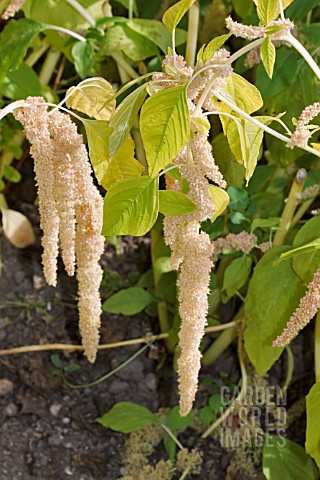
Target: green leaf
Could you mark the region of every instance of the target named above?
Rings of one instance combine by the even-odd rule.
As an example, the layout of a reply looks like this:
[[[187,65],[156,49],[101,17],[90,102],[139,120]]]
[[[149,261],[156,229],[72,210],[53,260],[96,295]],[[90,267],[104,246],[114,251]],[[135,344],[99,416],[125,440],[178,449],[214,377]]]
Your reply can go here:
[[[129,134],[127,138],[124,142],[116,152],[106,169],[104,176],[100,183],[106,190],[113,184],[120,180],[132,177],[138,177],[144,172],[144,167],[134,158],[134,154],[135,144],[131,136]]]
[[[7,76],[3,80],[0,85],[0,90],[1,94],[11,99],[11,100],[24,99],[30,96],[43,96],[43,91],[37,75],[34,70],[25,63],[21,63],[19,67],[15,70],[7,73]]]
[[[251,13],[253,6],[253,0],[232,0],[232,3],[236,13],[242,18],[246,18]]]
[[[145,407],[129,402],[121,402],[114,405],[110,411],[99,418],[96,421],[105,427],[110,428],[115,431],[118,431],[124,433],[131,433],[141,429],[145,426],[154,423],[160,423],[159,417],[158,417]]]
[[[209,194],[212,199],[214,203],[214,215],[210,217],[210,221],[213,223],[225,210],[230,202],[230,198],[227,192],[223,189],[219,187],[213,185],[209,185]]]
[[[157,258],[156,259],[153,265],[153,269],[155,280],[155,285],[157,286],[161,276],[162,275],[169,272],[173,271],[173,269],[171,265],[171,258],[166,256],[165,257],[161,257]]]
[[[140,287],[131,287],[120,291],[116,293],[111,296],[104,302],[102,307],[105,312],[116,314],[129,315],[134,315],[142,311],[153,301],[153,297],[146,291]]]
[[[164,14],[162,18],[163,22],[170,32],[173,32],[178,24],[194,2],[196,0],[181,0],[168,9]]]
[[[257,7],[258,16],[260,20],[260,24],[265,25],[269,24],[271,21],[276,20],[280,13],[279,0],[253,0]],[[284,9],[294,1],[292,0],[282,0],[282,4]]]
[[[196,204],[182,192],[165,190],[159,190],[159,211],[163,214],[167,216],[177,216],[182,215],[193,212],[198,208]]]
[[[243,182],[245,173],[245,169],[243,165],[236,161],[228,143],[227,139],[222,132],[213,139],[212,146],[212,150],[215,161],[219,168],[224,178],[229,186],[243,187]]]
[[[300,298],[305,294],[305,287],[298,276],[294,272],[289,262],[284,262],[274,267],[274,262],[282,252],[289,250],[289,246],[281,246],[268,251],[257,264],[250,282],[245,305],[245,319],[246,329],[244,334],[245,346],[246,350],[251,361],[260,375],[264,375],[281,355],[283,348],[273,348],[272,343],[283,331],[290,317],[298,305]]]
[[[23,59],[32,40],[41,32],[46,29],[46,25],[29,19],[24,18],[19,20],[10,20],[4,28],[0,36],[0,81],[2,81],[6,76],[8,72],[15,70],[19,67]]]
[[[109,120],[111,115],[114,113],[116,102],[112,85],[105,79],[98,77],[95,77],[84,80],[75,87],[70,87],[67,92],[67,99],[66,104],[68,108],[74,109],[98,120]]]
[[[315,240],[314,241],[289,251],[283,254],[281,254],[279,259],[275,261],[275,264],[277,264],[284,260],[308,253],[314,253],[315,251],[320,249],[320,237]],[[310,273],[307,269],[307,274],[309,278],[309,273],[311,276],[311,272]],[[308,283],[310,282],[305,282]]]
[[[271,217],[266,219],[262,218],[255,218],[252,223],[251,226],[251,233],[253,233],[257,228],[266,229],[277,226],[279,223],[281,219],[278,217]]]
[[[174,406],[176,407],[171,408],[169,412],[166,414],[165,421],[166,425],[172,430],[183,430],[192,424],[193,420],[193,411],[189,412],[188,416],[181,417],[179,413],[179,406]]]
[[[223,286],[222,290],[224,290],[226,295],[225,303],[238,291],[245,285],[249,276],[251,272],[252,258],[244,255],[242,257],[234,259],[225,271],[223,282]]]
[[[244,212],[246,209],[249,203],[249,199],[247,191],[244,189],[239,188],[235,187],[229,187],[227,190],[230,200],[229,206],[230,208],[240,212]]]
[[[306,398],[307,427],[306,432],[306,452],[312,456],[315,460],[320,469],[320,435],[319,422],[320,400],[320,381],[311,388]]]
[[[208,45],[204,47],[204,49],[201,53],[197,58],[197,62],[201,61],[204,63],[211,59],[214,54],[228,39],[228,38],[233,34],[229,33],[216,37],[210,41]]]
[[[276,57],[276,53],[275,48],[270,38],[268,37],[262,42],[260,50],[261,58],[263,64],[270,79],[272,78]]]
[[[18,183],[21,179],[21,175],[19,171],[17,169],[10,165],[4,165],[3,168],[3,175],[5,179],[13,183]]]
[[[72,49],[72,54],[74,59],[76,72],[79,74],[80,78],[84,79],[89,76],[89,74],[93,59],[93,53],[91,45],[87,42],[78,41],[80,42],[75,43]]]
[[[301,446],[294,442],[282,436],[275,436],[267,434],[265,438],[262,455],[263,467],[263,474],[267,480],[295,480],[299,479],[310,480],[317,480],[319,477],[317,470],[314,463]]]
[[[52,354],[50,357],[51,362],[57,369],[61,369],[62,367],[62,365],[60,357],[56,354]]]
[[[137,178],[131,178],[119,181],[111,186],[106,195],[104,202],[104,220],[102,234],[106,236],[119,235],[126,235],[141,236],[147,233],[151,229],[157,218],[159,201],[158,190],[158,178],[154,179],[144,176]]]
[[[308,252],[303,248],[305,255],[295,256],[292,261],[293,269],[307,285],[312,281],[314,274],[319,267],[320,263],[319,237],[320,227],[320,216],[315,216],[315,217],[307,221],[299,231],[294,239],[293,246],[295,249],[299,247],[307,247]],[[311,245],[307,245],[311,243]],[[301,254],[302,250],[300,250]]]
[[[157,48],[153,42],[131,29],[124,23],[122,24],[117,24],[107,29],[103,42],[102,51],[107,55],[111,55],[116,52],[123,52],[128,57],[135,62],[139,62],[158,54]]]
[[[208,425],[214,420],[216,415],[213,412],[209,406],[204,406],[206,407],[201,408],[199,414],[199,416],[200,420],[203,424]]]
[[[85,127],[88,143],[90,159],[96,176],[99,183],[104,186],[103,182],[105,177],[108,166],[109,161],[108,156],[108,137],[110,134],[111,130],[108,126],[107,122],[103,120],[90,120],[84,119],[83,123]]]
[[[127,26],[131,29],[150,40],[154,43],[166,54],[170,45],[171,47],[171,36],[167,29],[162,22],[155,20],[138,18],[127,21]],[[183,30],[179,29],[176,32],[176,46],[178,46],[186,41],[187,37],[187,33]]]
[[[186,97],[186,90],[185,86],[179,86],[162,90],[155,94],[146,101],[141,109],[140,124],[141,134],[146,152],[147,160],[149,167],[149,173],[151,177],[155,177],[179,152],[186,144],[189,140],[190,128],[189,112]]]
[[[109,155],[111,159],[127,138],[132,127],[139,110],[147,95],[146,88],[146,84],[143,84],[126,97],[117,108],[113,116],[111,117],[109,126],[113,129],[109,139]]]

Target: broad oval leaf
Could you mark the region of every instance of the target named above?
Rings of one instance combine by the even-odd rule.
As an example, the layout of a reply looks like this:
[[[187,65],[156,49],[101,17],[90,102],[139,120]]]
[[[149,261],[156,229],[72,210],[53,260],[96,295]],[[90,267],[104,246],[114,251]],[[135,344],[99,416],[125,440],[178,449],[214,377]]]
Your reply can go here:
[[[224,275],[223,283],[224,299],[224,304],[238,291],[245,285],[249,276],[251,272],[252,258],[244,254],[242,257],[234,259],[231,263],[226,269]]]
[[[129,134],[139,110],[147,95],[146,88],[146,84],[143,84],[126,97],[120,104],[111,118],[109,125],[112,129],[112,132],[109,139],[109,155],[111,159],[127,138]]]
[[[106,236],[119,235],[126,235],[141,236],[147,233],[152,227],[157,219],[159,203],[158,186],[158,179],[152,179],[146,176],[136,178],[131,178],[119,181],[111,186],[106,195],[104,202],[104,220],[103,224],[102,235]]]
[[[230,198],[227,192],[223,189],[219,187],[213,185],[209,185],[209,194],[212,199],[213,200],[215,209],[214,214],[210,219],[212,223],[224,212],[228,205],[230,201]]]
[[[4,234],[11,243],[16,247],[22,249],[34,244],[36,239],[34,233],[33,228],[29,220],[21,213],[14,210],[8,209],[1,209],[3,230]]]
[[[226,34],[216,37],[209,42],[204,48],[203,51],[199,50],[199,54],[197,57],[197,62],[201,61],[205,63],[206,62],[211,58],[218,49],[222,47],[222,46],[228,39],[232,34],[230,33]]]
[[[276,57],[276,52],[275,47],[269,37],[267,37],[263,42],[260,49],[261,59],[263,64],[270,79],[272,78]]]
[[[164,14],[162,18],[163,22],[170,32],[173,32],[180,21],[185,14],[196,0],[181,0],[168,9]]]
[[[125,289],[118,292],[109,297],[103,304],[102,309],[109,313],[128,315],[134,315],[144,310],[153,300],[153,298],[147,291],[140,287],[132,287]]]
[[[303,255],[295,256],[292,261],[293,269],[307,285],[312,281],[314,274],[319,267],[320,263],[320,251],[317,247],[312,250],[307,252]],[[316,215],[315,217],[307,221],[295,236],[293,247],[296,248],[304,246],[309,243],[314,242],[319,239],[320,225],[320,217]]]
[[[165,190],[159,190],[159,211],[163,214],[167,216],[175,216],[182,215],[193,212],[198,208],[196,204],[182,192]]]
[[[276,348],[272,347],[272,343],[283,331],[290,317],[298,305],[300,299],[305,293],[306,288],[294,271],[289,262],[283,262],[275,266],[274,262],[282,252],[289,250],[288,245],[274,248],[266,253],[259,262],[256,267],[250,282],[245,304],[245,319],[246,329],[244,334],[245,346],[246,350],[251,361],[260,375],[264,375],[281,355],[283,348]]]
[[[74,109],[98,120],[108,120],[115,110],[116,103],[115,96],[112,85],[105,79],[98,77],[95,77],[84,80],[75,87],[70,87],[67,92],[67,96],[66,104],[68,108]]]
[[[143,141],[146,153],[150,176],[155,177],[179,152],[186,144],[189,140],[190,128],[189,112],[186,97],[186,90],[185,86],[179,86],[162,90],[156,93],[145,102],[141,110],[140,123],[141,134]]]
[[[126,25],[133,30],[152,41],[154,43],[166,54],[170,45],[171,47],[171,36],[167,29],[162,22],[157,20],[153,20],[141,18],[136,18],[128,21]],[[187,38],[187,33],[183,30],[177,28],[176,35],[176,46],[177,46],[185,42]]]
[[[111,410],[96,420],[99,423],[103,426],[119,432],[128,433],[134,432],[143,428],[143,427],[152,423],[160,423],[160,419],[149,410],[147,408],[140,405],[129,402],[120,402],[113,406]]]
[[[306,398],[307,427],[306,432],[306,450],[315,460],[320,469],[320,433],[319,422],[320,400],[320,381],[311,388]]]
[[[108,28],[105,34],[104,39],[103,53],[111,56],[115,53],[123,52],[128,57],[135,62],[139,62],[151,57],[158,55],[158,50],[155,44],[144,36],[131,29],[125,23],[117,24]]]
[[[79,74],[80,78],[84,78],[88,77],[92,63],[93,59],[93,51],[90,43],[86,42],[79,41],[74,44],[72,48],[72,55],[74,59],[75,68],[77,73]]]
[[[263,470],[263,474],[267,480],[279,480],[283,479],[288,480],[295,480],[299,479],[310,480],[317,480],[319,477],[315,464],[300,445],[282,436],[271,435],[267,434],[265,437],[265,441],[262,454]],[[315,420],[315,426],[318,420],[318,416]]]

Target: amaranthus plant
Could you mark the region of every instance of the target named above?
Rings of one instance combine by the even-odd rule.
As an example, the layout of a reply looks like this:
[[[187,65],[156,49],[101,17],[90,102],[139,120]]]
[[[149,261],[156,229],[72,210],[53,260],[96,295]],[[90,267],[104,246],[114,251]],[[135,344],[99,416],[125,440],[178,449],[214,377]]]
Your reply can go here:
[[[262,95],[256,86],[234,71],[235,62],[239,71],[245,67],[239,61],[245,56],[245,64],[250,67],[261,60],[267,76],[277,83],[275,66],[278,47],[284,46],[299,54],[307,65],[317,89],[320,70],[313,58],[296,37],[295,24],[283,12],[293,0],[254,0],[259,21],[259,26],[242,24],[229,17],[225,20],[228,33],[214,38],[200,48],[195,59],[197,40],[195,0],[181,0],[166,11],[161,22],[106,16],[97,20],[74,1],[68,1],[92,26],[91,34],[83,37],[78,33],[34,20],[29,1],[24,8],[26,18],[19,21],[11,20],[2,34],[4,38],[24,32],[20,41],[12,41],[2,48],[1,78],[18,69],[29,45],[37,34],[49,29],[59,30],[76,38],[72,53],[78,73],[84,80],[69,89],[61,103],[52,103],[37,95],[13,102],[3,108],[1,118],[12,112],[23,127],[34,159],[41,218],[44,274],[49,284],[56,284],[56,261],[60,239],[63,260],[68,274],[73,275],[76,267],[79,284],[80,329],[86,356],[94,362],[98,343],[101,307],[99,293],[101,270],[98,264],[103,248],[102,237],[126,235],[142,236],[152,230],[151,237],[159,239],[159,219],[163,221],[164,242],[170,249],[170,262],[154,256],[154,280],[157,285],[161,276],[170,271],[177,271],[177,290],[179,331],[177,368],[179,376],[180,414],[184,417],[191,411],[196,394],[202,354],[200,350],[212,298],[214,280],[221,284],[223,303],[238,294],[241,301],[237,306],[231,330],[223,333],[204,354],[204,363],[209,363],[238,336],[242,382],[242,389],[237,402],[242,400],[247,382],[247,365],[251,362],[260,376],[265,375],[282,353],[283,349],[316,314],[320,306],[319,216],[309,219],[295,236],[293,227],[306,212],[295,208],[302,199],[314,198],[319,192],[303,190],[310,162],[293,165],[293,180],[285,208],[273,214],[250,210],[248,191],[255,197],[252,185],[266,132],[271,155],[282,142],[289,153],[298,148],[312,155],[312,161],[319,163],[320,149],[317,139],[318,125],[311,124],[320,112],[320,104],[315,97],[301,109],[297,119],[288,119],[282,111],[265,113]],[[319,361],[316,362],[316,381],[307,399],[307,450],[320,467],[316,409],[320,386]],[[118,90],[104,78],[95,76],[87,78],[94,66],[91,60],[96,49],[101,55],[112,56],[117,65],[124,85]],[[138,62],[153,55],[158,46],[165,54],[160,69],[139,76],[134,68]],[[136,59],[126,48],[119,37],[140,34],[145,43]],[[175,51],[184,35],[176,27],[189,10],[189,25],[186,58]],[[105,189],[104,203],[92,181],[86,148],[73,120],[84,127],[91,162],[97,182]],[[174,322],[178,315],[173,315],[162,324],[163,333],[168,333],[171,351],[175,349]],[[233,36],[249,41],[232,55],[226,46]],[[207,437],[234,408],[235,404],[203,434]],[[223,134],[216,135],[214,117],[220,118]],[[225,259],[229,253],[236,253],[236,259]],[[264,179],[270,187],[272,174]],[[217,226],[221,218],[223,224],[220,232]],[[270,195],[279,193],[270,188]],[[317,325],[317,355],[319,330]],[[216,264],[216,275],[211,274]]]

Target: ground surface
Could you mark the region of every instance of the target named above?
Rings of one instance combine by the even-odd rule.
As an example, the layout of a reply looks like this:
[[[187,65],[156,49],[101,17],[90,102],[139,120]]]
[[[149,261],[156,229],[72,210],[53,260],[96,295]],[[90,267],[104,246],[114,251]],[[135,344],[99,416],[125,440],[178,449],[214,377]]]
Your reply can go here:
[[[94,421],[116,403],[122,401],[133,401],[156,411],[161,407],[174,406],[177,401],[176,376],[172,371],[170,359],[163,358],[163,347],[159,343],[153,351],[146,351],[132,363],[106,381],[91,388],[75,390],[65,386],[60,379],[52,374],[51,352],[30,353],[21,355],[0,357],[0,480],[35,479],[116,480],[121,477],[121,456],[125,435],[104,428]],[[23,345],[53,343],[79,343],[76,302],[76,281],[67,277],[59,264],[59,281],[56,289],[46,286],[42,274],[40,236],[38,225],[37,209],[32,203],[35,197],[33,180],[29,171],[28,180],[21,185],[10,190],[9,200],[10,206],[25,213],[37,229],[37,244],[23,251],[12,247],[2,234],[1,241],[2,275],[0,279],[0,349]],[[111,270],[104,287],[105,291],[116,282],[127,285],[141,272],[148,268],[148,245],[126,240],[122,245],[122,252],[117,256],[113,247],[108,247],[102,263],[105,269]],[[76,383],[88,382],[101,376],[121,363],[139,347],[135,346],[101,352],[95,364],[90,366],[81,353],[57,353],[64,364],[76,363],[81,368],[69,378]],[[157,333],[157,321],[143,314],[135,317],[102,316],[101,344],[142,336],[151,331]],[[193,478],[214,480],[218,479],[249,478],[240,474],[232,453],[222,449],[216,441],[210,440],[202,444],[205,458],[201,475]],[[239,376],[236,355],[227,354],[220,362],[203,373],[218,378],[221,373],[237,384]],[[304,394],[313,378],[304,378],[305,362],[300,361],[296,386],[289,400],[292,404]],[[303,443],[303,417],[299,417],[291,431],[290,437]],[[206,393],[203,385],[197,398],[200,404]],[[303,345],[299,344],[296,354],[302,358]],[[256,478],[263,478],[258,472]]]

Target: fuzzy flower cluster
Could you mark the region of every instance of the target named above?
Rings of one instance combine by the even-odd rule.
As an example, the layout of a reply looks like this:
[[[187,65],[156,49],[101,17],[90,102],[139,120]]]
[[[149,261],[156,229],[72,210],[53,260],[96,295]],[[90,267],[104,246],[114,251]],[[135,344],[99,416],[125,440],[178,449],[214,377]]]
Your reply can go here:
[[[303,148],[307,147],[307,143],[313,132],[308,128],[308,125],[312,119],[314,119],[320,112],[320,101],[313,104],[306,107],[302,112],[297,122],[296,129],[287,145],[291,149],[297,146]]]
[[[247,255],[255,248],[260,248],[264,252],[270,247],[269,242],[266,245],[265,243],[258,245],[258,238],[253,233],[249,233],[245,231],[238,234],[230,233],[224,238],[221,237],[214,241],[213,240],[214,252],[214,259],[217,260],[218,256],[222,253],[226,251],[234,250],[243,252]]]
[[[282,333],[273,343],[273,347],[283,347],[290,343],[296,336],[311,320],[317,313],[320,307],[320,267],[315,273],[313,279],[308,286],[308,289],[304,297],[302,297],[298,307],[290,319],[285,329]]]
[[[4,12],[2,13],[1,17],[3,20],[7,20],[12,17],[14,17],[16,13],[20,10],[25,2],[25,0],[13,0],[8,6]]]
[[[60,239],[63,261],[68,274],[73,275],[77,263],[77,277],[79,285],[79,324],[86,356],[92,363],[95,359],[99,337],[101,306],[99,291],[102,275],[102,270],[98,262],[103,252],[104,239],[101,235],[103,212],[103,200],[93,182],[89,160],[82,136],[78,134],[76,126],[68,116],[56,110],[48,114],[44,99],[40,97],[29,97],[26,102],[26,106],[17,109],[14,113],[16,119],[23,125],[25,134],[31,145],[30,151],[33,158],[39,197],[40,225],[43,231],[42,243],[44,251],[42,259],[45,278],[50,285],[55,286],[57,281],[57,259]]]
[[[294,28],[294,24],[288,19],[283,20],[281,19],[270,22],[267,26],[259,26],[245,25],[235,21],[229,16],[226,20],[226,27],[234,36],[244,38],[242,39],[252,40],[266,37],[266,28],[273,26],[277,27],[281,27],[281,30],[272,34],[272,39],[280,39],[284,37],[289,32]]]

